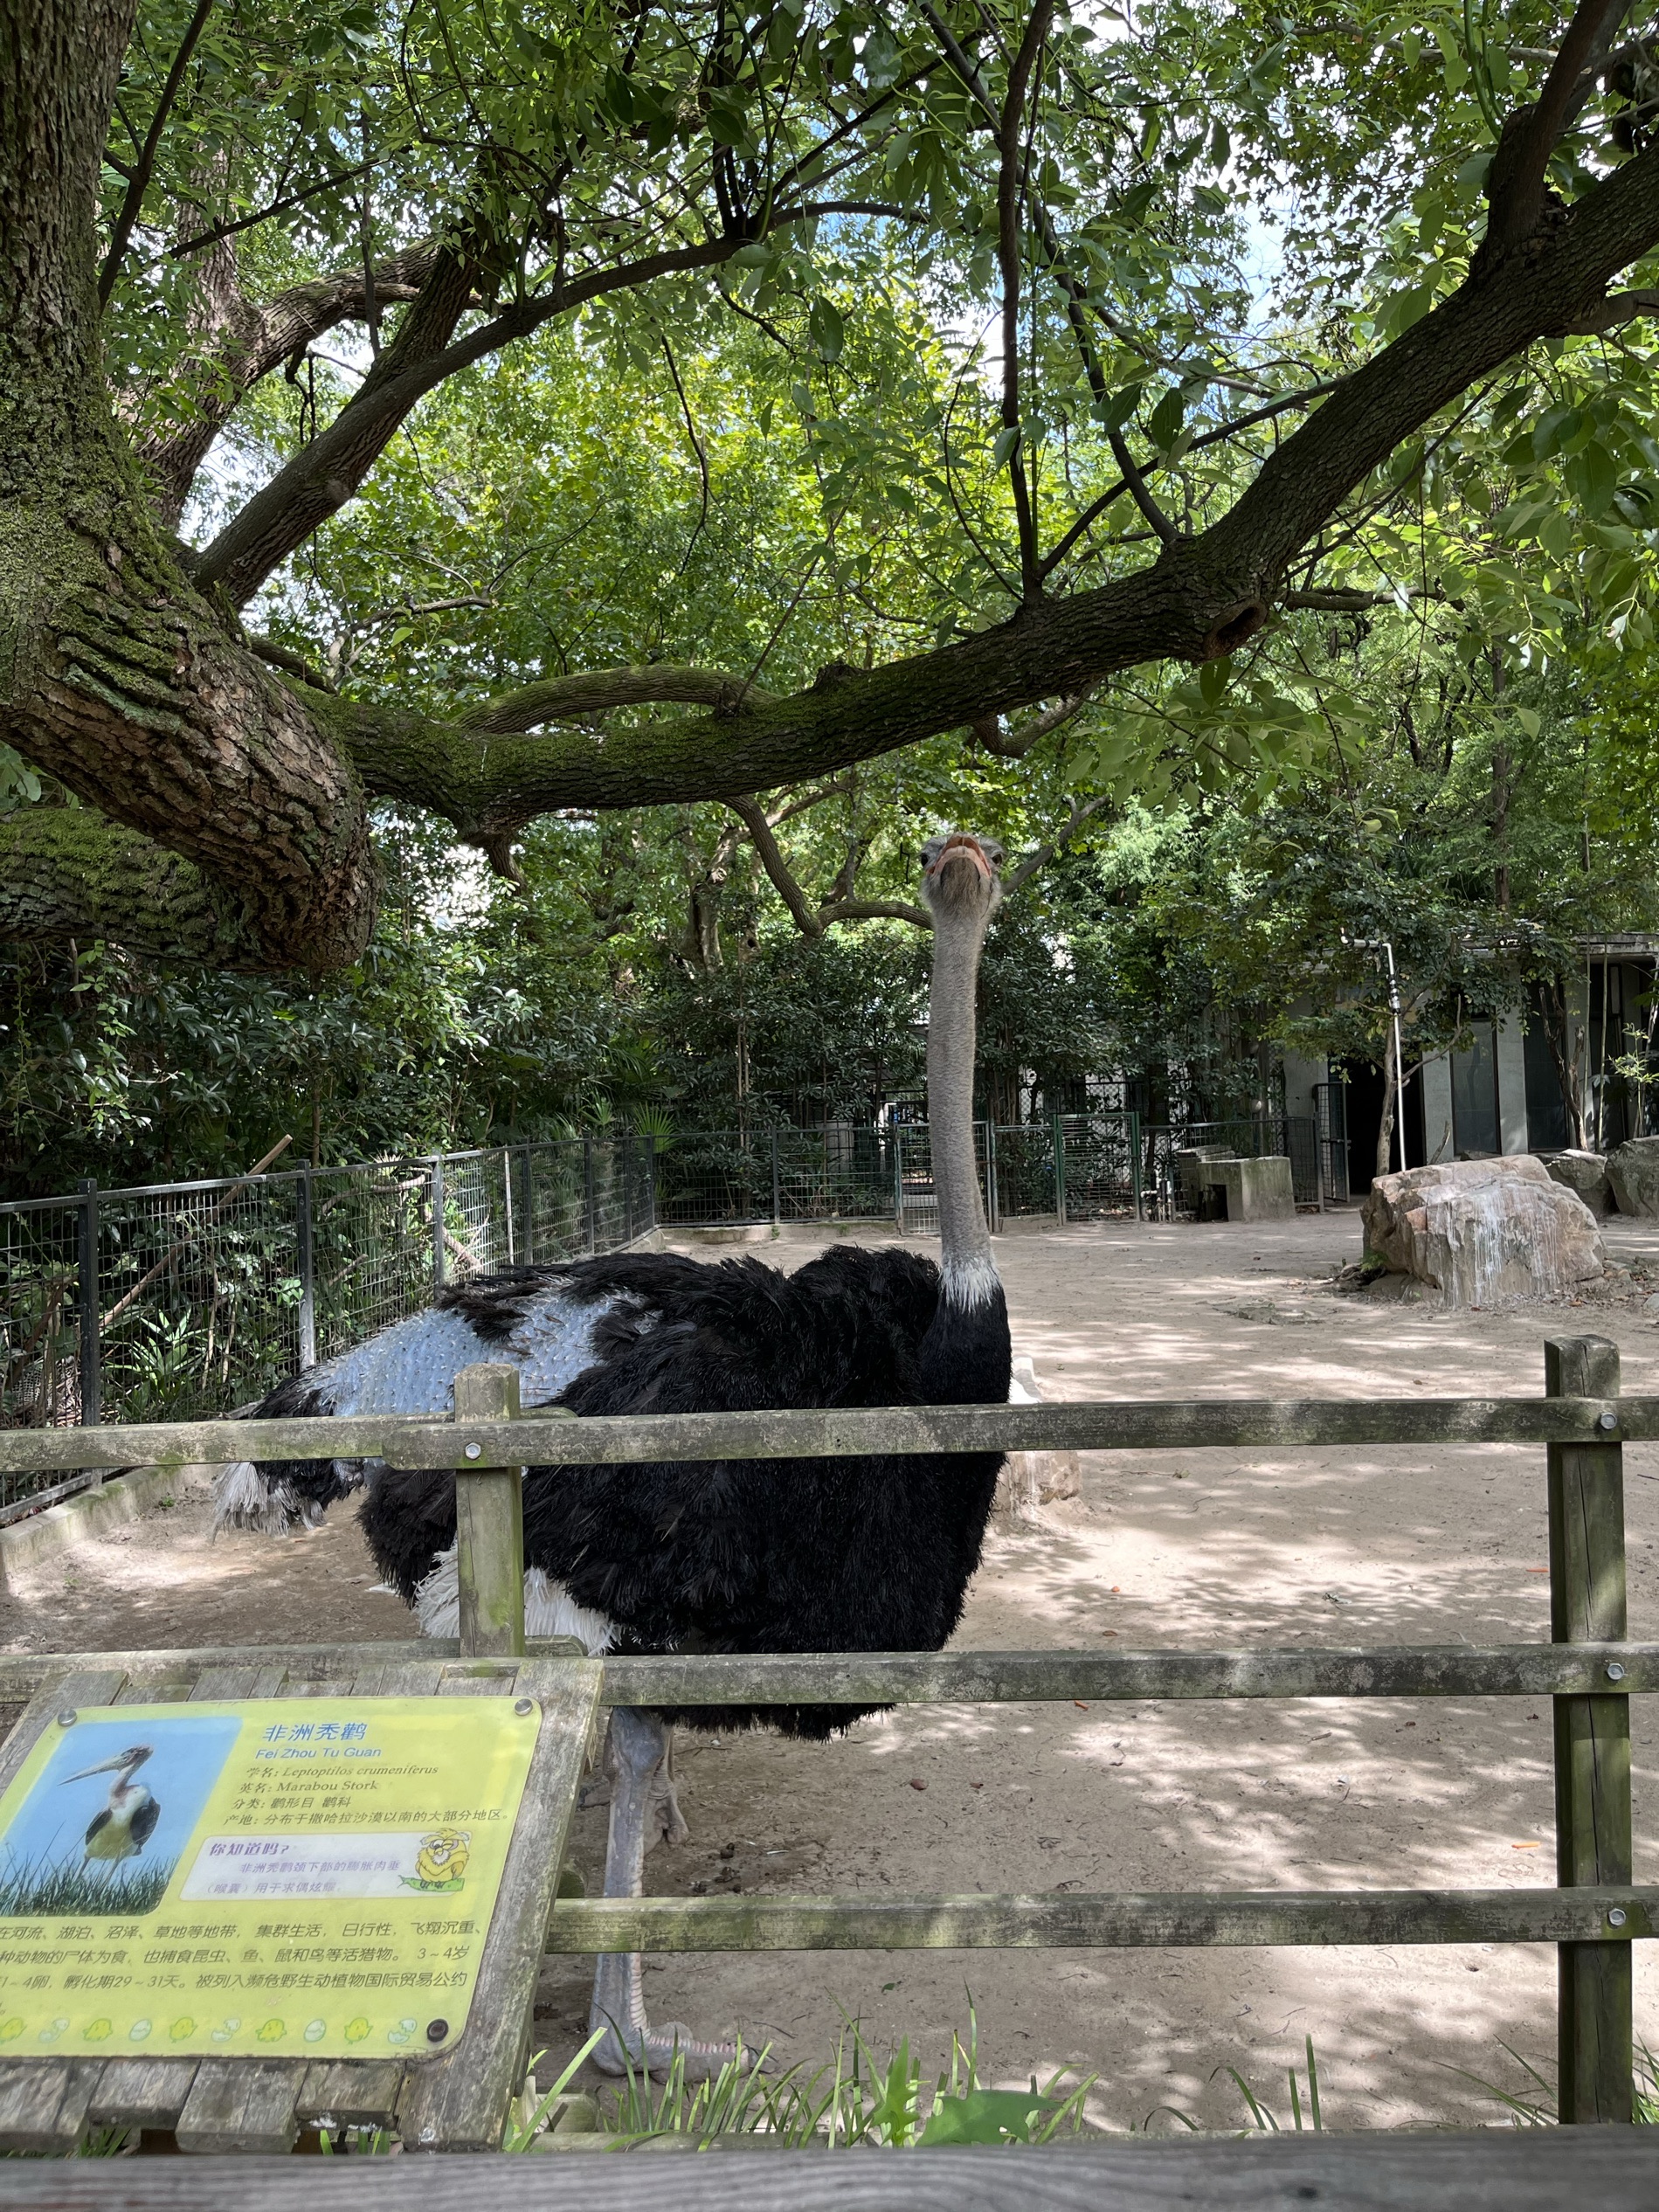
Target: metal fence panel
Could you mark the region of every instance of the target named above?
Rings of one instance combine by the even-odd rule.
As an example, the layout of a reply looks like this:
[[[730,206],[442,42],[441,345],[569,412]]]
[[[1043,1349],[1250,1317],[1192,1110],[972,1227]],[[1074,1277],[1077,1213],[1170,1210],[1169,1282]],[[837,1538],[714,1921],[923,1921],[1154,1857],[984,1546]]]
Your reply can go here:
[[[1140,1116],[1133,1112],[1102,1111],[1057,1117],[1054,1136],[1061,1162],[1061,1181],[1066,1220],[1076,1221],[1142,1214]]]
[[[39,1427],[75,1425],[80,1418],[80,1287],[77,1208],[73,1202],[50,1201],[13,1208],[0,1216],[0,1426]],[[10,1502],[12,1477],[0,1476],[0,1507]]]
[[[556,1261],[627,1245],[653,1226],[651,1144],[626,1135],[102,1192],[0,1205],[0,1427],[197,1419],[261,1399],[277,1381],[426,1306],[439,1283],[517,1260]],[[75,1483],[0,1476],[0,1521],[99,1476]]]
[[[1271,1115],[1171,1125],[1144,1125],[1141,1133],[1143,1186],[1154,1213],[1164,1219],[1190,1218],[1192,1208],[1174,1168],[1177,1152],[1214,1146],[1217,1156],[1255,1158],[1282,1154],[1290,1160],[1294,1199],[1298,1206],[1318,1206],[1322,1202],[1322,1160],[1317,1124],[1312,1116]]]
[[[937,1235],[938,1213],[927,1123],[834,1124],[814,1130],[694,1131],[660,1140],[624,1131],[453,1154],[60,1197],[0,1206],[0,1427],[197,1418],[260,1399],[276,1381],[425,1307],[442,1282],[508,1263],[550,1263],[624,1248],[654,1227],[849,1220],[888,1223],[904,1234]],[[1299,1201],[1319,1199],[1320,1131],[1294,1116],[1143,1130],[1136,1115],[1101,1110],[1018,1127],[975,1124],[976,1155],[991,1226],[1020,1217],[1084,1221],[1138,1212],[1144,1191],[1163,1212],[1178,1210],[1172,1152],[1192,1142],[1227,1142],[1238,1151],[1289,1151]],[[24,1509],[43,1485],[16,1476],[0,1483],[0,1517]]]

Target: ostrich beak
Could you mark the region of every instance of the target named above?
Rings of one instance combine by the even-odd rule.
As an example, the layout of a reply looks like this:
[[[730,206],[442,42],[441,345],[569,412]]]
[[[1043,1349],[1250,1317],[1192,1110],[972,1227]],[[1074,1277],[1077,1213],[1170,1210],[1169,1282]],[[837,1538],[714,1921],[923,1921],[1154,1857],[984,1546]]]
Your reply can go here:
[[[927,872],[930,876],[937,875],[947,862],[958,858],[968,858],[978,867],[983,876],[988,880],[993,875],[991,865],[977,840],[967,837],[956,837],[946,843]]]

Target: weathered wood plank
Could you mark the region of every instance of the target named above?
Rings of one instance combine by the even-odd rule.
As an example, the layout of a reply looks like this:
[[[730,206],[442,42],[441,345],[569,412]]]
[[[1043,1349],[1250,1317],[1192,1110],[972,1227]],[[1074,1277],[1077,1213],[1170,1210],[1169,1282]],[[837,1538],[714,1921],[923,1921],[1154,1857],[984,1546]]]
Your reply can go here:
[[[176,2127],[180,2151],[201,2153],[287,2153],[297,2137],[296,2102],[307,2069],[303,2060],[209,2059],[201,2062]]]
[[[429,2063],[411,2063],[399,2112],[400,2131],[408,2149],[499,2150],[509,2099],[522,2075],[528,2051],[534,1994],[549,1914],[602,1686],[597,1662],[527,1662],[519,1666],[515,1684],[499,1676],[502,1693],[536,1698],[542,1708],[542,1723],[465,2033],[456,2048]],[[443,1684],[446,1694],[462,1694],[487,1677],[460,1675]]]
[[[297,2113],[302,2126],[341,2127],[359,2126],[393,2126],[406,2069],[401,2061],[335,2061],[313,2063],[307,2070],[297,2101]]]
[[[585,1418],[579,1434],[583,1464],[680,1459],[847,1456],[877,1452],[1199,1448],[1551,1441],[1642,1441],[1659,1437],[1659,1396],[1612,1400],[1502,1398],[1105,1402],[811,1409]],[[25,1476],[92,1466],[180,1465],[236,1456],[292,1459],[379,1455],[408,1469],[571,1464],[576,1450],[567,1417],[532,1414],[515,1422],[457,1424],[448,1417],[381,1415],[0,1432],[0,1470]],[[461,1458],[467,1443],[480,1446],[476,1461]]]
[[[524,1650],[522,1464],[478,1471],[462,1467],[455,1474],[460,1643],[467,1656],[521,1655]],[[477,1363],[460,1370],[454,1382],[455,1418],[458,1425],[517,1420],[520,1411],[520,1382],[517,1369],[505,1363]]]
[[[1565,1642],[1580,1638],[1622,1639],[1627,1625],[1622,1451],[1619,1443],[1551,1445],[1547,1455],[1552,1635]],[[1557,1696],[1552,1707],[1558,1878],[1562,1884],[1628,1884],[1633,1868],[1629,1704],[1613,1696]],[[1633,1964],[1629,1950],[1576,1942],[1563,1944],[1559,1957],[1558,2053],[1560,2117],[1564,2122],[1632,2123]],[[1607,1340],[1587,1338],[1549,1341],[1545,1345],[1546,1391],[1552,1395],[1617,1394],[1620,1379],[1619,1351]]]
[[[262,1679],[269,1680],[274,1672],[277,1687],[284,1678],[287,1669],[253,1664],[203,1667],[190,1691],[188,1702],[197,1703],[239,1701],[273,1693],[259,1687]]]
[[[833,1702],[935,1703],[1293,1698],[1308,1697],[1468,1697],[1644,1694],[1659,1691],[1659,1642],[1585,1643],[1172,1651],[1027,1651],[610,1656],[604,1660],[606,1702],[652,1705]],[[453,1639],[404,1645],[325,1648],[339,1657],[340,1678],[287,1676],[282,1695],[382,1694],[434,1694],[445,1663],[453,1664],[459,1649]],[[197,1675],[187,1654],[114,1654],[114,1665],[130,1669],[120,1702],[187,1700]],[[28,1655],[15,1662],[0,1656],[0,1697],[29,1695],[100,1663],[101,1654]],[[225,1647],[202,1654],[202,1664],[258,1666],[264,1651]],[[530,1640],[529,1656],[580,1658],[569,1640]]]
[[[196,2058],[147,2058],[122,2057],[106,2061],[98,2077],[86,2115],[90,2126],[121,2125],[168,2132],[175,2128],[186,2102],[200,2062]]]
[[[42,2056],[0,2062],[0,2146],[10,2151],[63,2153],[72,2150],[86,2126],[89,2105],[104,2060]]]
[[[1255,1698],[1545,1696],[1593,1691],[1659,1692],[1659,1644],[1519,1644],[1476,1649],[1467,1645],[1339,1649],[962,1652],[605,1656],[605,1702],[643,1706],[810,1702],[948,1703]],[[1610,1681],[1609,1665],[1623,1670]]]
[[[564,1899],[554,1905],[546,1948],[558,1953],[646,1951],[1081,1947],[1165,1947],[1580,1941],[1621,1947],[1659,1932],[1659,1887],[1603,1885],[1570,1889],[927,1895]]]
[[[850,2155],[705,2153],[685,2157],[596,2156],[245,2160],[234,2174],[238,2212],[1282,2212],[1287,2205],[1315,2202],[1326,2212],[1649,2212],[1659,2197],[1659,2146],[1642,2129],[1283,2135],[1263,2139],[1094,2142],[1027,2150],[920,2150]],[[156,2160],[31,2162],[7,2174],[7,2200],[24,2212],[225,2212],[225,2173],[191,2162]]]
[[[0,1700],[13,1702],[31,1697],[45,1684],[86,1668],[114,1669],[142,1681],[166,1681],[183,1698],[203,1667],[220,1665],[260,1666],[280,1660],[287,1670],[289,1686],[303,1681],[326,1683],[325,1695],[370,1667],[452,1659],[460,1655],[458,1638],[419,1638],[404,1641],[285,1647],[258,1645],[82,1654],[43,1652],[0,1655]],[[581,1646],[570,1638],[530,1638],[526,1649],[536,1657],[585,1657]]]

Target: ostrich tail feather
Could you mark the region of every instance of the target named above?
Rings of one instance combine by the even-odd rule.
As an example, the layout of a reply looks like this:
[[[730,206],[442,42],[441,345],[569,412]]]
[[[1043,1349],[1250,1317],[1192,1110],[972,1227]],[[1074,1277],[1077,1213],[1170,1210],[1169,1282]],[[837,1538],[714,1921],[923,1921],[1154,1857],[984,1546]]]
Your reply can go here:
[[[309,1501],[301,1501],[287,1481],[268,1479],[255,1463],[245,1460],[227,1465],[214,1480],[214,1536],[227,1528],[246,1529],[267,1536],[285,1536],[296,1525],[313,1525],[321,1514]]]
[[[591,1656],[612,1649],[616,1640],[616,1625],[605,1614],[576,1603],[565,1585],[534,1566],[524,1576],[525,1628],[529,1636],[575,1638]],[[415,1588],[413,1602],[422,1635],[432,1637],[458,1637],[460,1633],[459,1587],[456,1546],[453,1545],[437,1554],[431,1570]]]

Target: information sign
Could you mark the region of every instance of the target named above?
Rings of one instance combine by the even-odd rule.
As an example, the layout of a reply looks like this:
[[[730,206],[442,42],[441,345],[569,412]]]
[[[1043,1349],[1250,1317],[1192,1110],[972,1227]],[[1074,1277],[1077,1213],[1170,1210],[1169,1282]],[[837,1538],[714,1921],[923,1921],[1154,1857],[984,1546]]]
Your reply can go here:
[[[320,1698],[66,1711],[45,1732],[0,1801],[0,2054],[294,2056],[328,2058],[411,2056],[453,2047],[466,2022],[542,1717],[532,1698]]]

